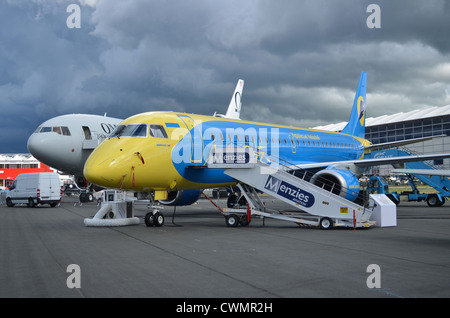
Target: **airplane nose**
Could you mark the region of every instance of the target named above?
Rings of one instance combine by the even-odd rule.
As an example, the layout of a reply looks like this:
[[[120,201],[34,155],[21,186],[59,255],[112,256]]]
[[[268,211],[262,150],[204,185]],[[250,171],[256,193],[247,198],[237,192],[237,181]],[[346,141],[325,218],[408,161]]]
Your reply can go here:
[[[47,158],[49,154],[52,154],[47,150],[49,149],[49,145],[45,139],[38,135],[40,134],[33,133],[29,138],[27,142],[27,148],[30,153],[31,154],[38,160],[42,162],[45,162],[46,156]]]
[[[91,154],[86,161],[84,166],[83,175],[89,182],[94,184],[100,186],[108,188],[118,188],[120,185],[120,180],[118,181],[116,177],[117,175],[114,170],[114,160],[109,157],[107,158],[98,155],[98,152],[96,148]]]

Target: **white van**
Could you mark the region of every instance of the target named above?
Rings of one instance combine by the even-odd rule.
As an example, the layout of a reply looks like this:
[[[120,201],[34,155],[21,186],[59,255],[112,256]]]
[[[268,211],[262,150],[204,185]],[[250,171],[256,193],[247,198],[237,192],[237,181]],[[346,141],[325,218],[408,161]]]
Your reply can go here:
[[[55,207],[61,200],[61,189],[59,175],[55,173],[44,172],[46,173],[27,173],[18,175],[9,189],[6,194],[6,202],[8,207],[12,207],[16,204],[21,203],[27,203],[30,207],[34,207],[38,204],[50,204],[51,207]]]

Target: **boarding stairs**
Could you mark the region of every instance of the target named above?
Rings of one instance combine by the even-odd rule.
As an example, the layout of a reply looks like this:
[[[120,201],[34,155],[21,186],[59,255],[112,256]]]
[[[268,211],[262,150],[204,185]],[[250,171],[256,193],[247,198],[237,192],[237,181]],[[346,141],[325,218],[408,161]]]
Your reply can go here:
[[[250,214],[262,217],[267,217],[320,227],[327,229],[334,226],[359,227],[368,227],[375,224],[370,219],[372,212],[372,207],[357,204],[329,191],[322,187],[317,186],[309,182],[310,177],[307,171],[299,174],[290,169],[288,164],[282,164],[266,155],[264,162],[255,157],[251,147],[240,150],[215,149],[216,152],[229,153],[234,151],[234,155],[222,155],[212,154],[208,163],[208,168],[220,168],[225,169],[225,173],[239,182],[238,186],[249,204]],[[308,213],[286,215],[278,211],[268,211],[259,198],[256,189],[284,202],[299,210]],[[251,152],[241,158],[251,158],[250,162],[224,162],[226,158],[238,158],[238,152]],[[236,209],[224,209],[225,213],[230,214],[234,213]]]

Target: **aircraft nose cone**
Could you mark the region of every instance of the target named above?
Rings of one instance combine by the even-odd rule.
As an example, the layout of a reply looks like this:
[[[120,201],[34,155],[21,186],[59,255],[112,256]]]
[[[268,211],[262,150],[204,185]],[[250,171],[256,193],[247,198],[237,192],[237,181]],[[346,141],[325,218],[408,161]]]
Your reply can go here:
[[[45,158],[47,157],[48,153],[49,152],[45,149],[48,149],[48,144],[46,144],[46,141],[37,134],[32,134],[29,138],[27,142],[27,148],[30,153],[34,157],[40,161],[45,162]]]
[[[118,186],[116,178],[115,179],[116,174],[114,170],[111,166],[114,160],[102,157],[97,155],[95,150],[88,158],[85,163],[83,173],[84,177],[90,182],[96,185],[105,187],[110,188],[117,188]]]

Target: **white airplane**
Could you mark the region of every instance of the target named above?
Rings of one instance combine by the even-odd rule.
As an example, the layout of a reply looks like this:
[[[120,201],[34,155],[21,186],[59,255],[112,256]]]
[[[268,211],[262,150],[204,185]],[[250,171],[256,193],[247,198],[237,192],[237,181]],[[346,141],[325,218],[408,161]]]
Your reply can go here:
[[[123,120],[121,119],[103,116],[83,114],[66,115],[58,116],[48,120],[41,124],[29,138],[27,144],[28,151],[37,159],[41,162],[66,174],[73,175],[79,177],[83,176],[83,169],[85,161],[90,154],[115,128]]]
[[[54,117],[42,123],[29,138],[27,144],[28,151],[38,160],[43,163],[66,174],[75,176],[78,184],[82,184],[84,180],[83,173],[84,164],[91,153],[119,124],[124,119],[121,119],[104,116],[84,114],[72,114]],[[241,107],[241,99],[244,83],[243,79],[239,79],[225,115],[214,115],[221,117],[239,119]]]

